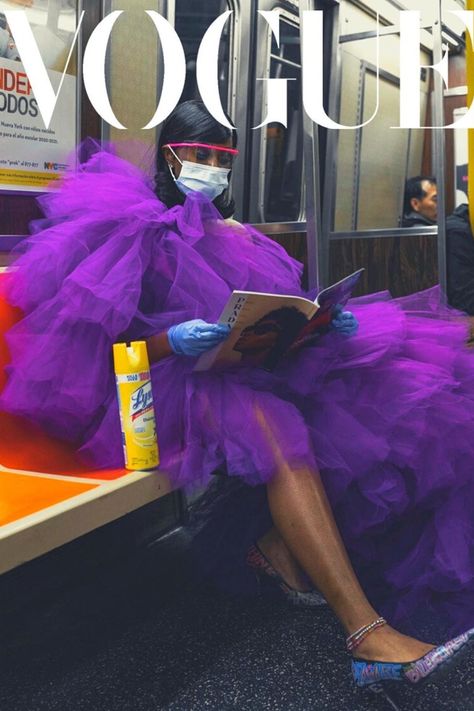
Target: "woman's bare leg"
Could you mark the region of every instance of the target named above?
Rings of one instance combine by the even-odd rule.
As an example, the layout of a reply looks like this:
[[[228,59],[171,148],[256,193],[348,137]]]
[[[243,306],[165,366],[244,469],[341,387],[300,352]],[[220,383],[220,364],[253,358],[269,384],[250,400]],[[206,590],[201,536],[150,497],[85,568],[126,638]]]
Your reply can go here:
[[[321,591],[349,634],[378,617],[377,613],[368,601],[356,577],[338,530],[319,474],[306,467],[293,467],[280,461],[276,474],[267,485],[268,501],[275,526],[292,554],[317,588]],[[401,634],[387,626],[374,631],[357,649],[357,656],[384,661],[404,662],[419,658],[433,647]]]

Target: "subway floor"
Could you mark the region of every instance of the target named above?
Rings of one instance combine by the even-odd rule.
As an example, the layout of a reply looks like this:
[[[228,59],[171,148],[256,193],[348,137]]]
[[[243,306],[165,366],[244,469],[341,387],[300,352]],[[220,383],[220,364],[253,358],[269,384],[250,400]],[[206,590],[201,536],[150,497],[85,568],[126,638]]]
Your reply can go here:
[[[405,711],[474,710],[474,654],[441,686],[426,686],[421,690],[397,689],[390,698],[356,690],[352,685],[342,631],[329,608],[299,609],[288,607],[285,601],[266,597],[234,597],[224,594],[202,580],[190,563],[185,539],[179,533],[150,548],[144,549],[74,581],[57,593],[27,596],[12,612],[0,612],[2,632],[0,702],[1,711],[149,711],[165,709],[171,711],[249,711],[282,710],[381,711],[397,709]]]

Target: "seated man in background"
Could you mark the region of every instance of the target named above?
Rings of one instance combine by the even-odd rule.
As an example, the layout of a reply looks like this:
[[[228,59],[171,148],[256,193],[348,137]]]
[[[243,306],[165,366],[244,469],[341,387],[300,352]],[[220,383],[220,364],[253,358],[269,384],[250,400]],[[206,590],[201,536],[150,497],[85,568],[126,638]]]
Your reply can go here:
[[[448,281],[448,300],[450,305],[465,312],[472,317],[471,335],[470,342],[474,343],[474,239],[469,218],[469,209],[467,204],[461,204],[447,219],[447,259]]]
[[[401,223],[401,227],[426,226],[431,226],[436,224],[437,216],[437,192],[436,179],[431,176],[416,176],[407,180],[405,186],[403,213],[403,217]]]

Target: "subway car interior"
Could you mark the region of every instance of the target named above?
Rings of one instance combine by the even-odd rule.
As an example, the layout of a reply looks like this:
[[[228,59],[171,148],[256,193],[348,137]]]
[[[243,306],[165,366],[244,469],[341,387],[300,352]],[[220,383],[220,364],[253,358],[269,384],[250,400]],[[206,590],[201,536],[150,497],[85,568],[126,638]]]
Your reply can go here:
[[[471,131],[464,121],[474,90],[472,47],[463,12],[474,10],[471,0],[144,0],[0,0],[0,22],[13,11],[24,10],[49,69],[58,74],[71,50],[68,72],[72,88],[63,132],[73,149],[89,139],[114,151],[153,180],[162,123],[145,130],[175,69],[172,53],[146,11],[155,11],[174,29],[185,53],[185,82],[178,102],[203,99],[200,49],[209,26],[224,15],[214,71],[220,105],[237,130],[238,155],[232,164],[233,219],[260,232],[302,265],[303,289],[319,290],[364,267],[352,296],[362,304],[403,298],[434,288],[443,308],[456,287],[448,256],[449,216],[468,202]],[[165,467],[149,470],[91,466],[78,457],[73,446],[31,420],[3,410],[0,401],[0,579],[3,680],[0,686],[1,711],[190,711],[261,710],[402,711],[474,710],[474,653],[439,684],[359,689],[351,679],[342,626],[324,598],[312,606],[297,606],[245,568],[237,531],[227,519],[235,497],[250,519],[261,503],[222,471],[194,487],[177,485]],[[0,394],[8,382],[11,355],[7,333],[22,317],[19,307],[8,302],[3,287],[15,270],[14,261],[33,225],[43,218],[44,195],[54,194],[58,180],[47,186],[12,184],[5,161],[0,167]],[[415,66],[421,125],[400,129],[400,107],[403,102],[403,13],[418,13],[419,67]],[[105,86],[112,114],[102,116],[84,79],[88,44],[97,26],[117,12],[105,52]],[[400,631],[439,645],[448,636],[448,625],[428,612],[406,620]],[[423,191],[438,187],[434,211],[423,219],[408,220],[410,211],[419,212],[420,199],[407,200],[407,180],[422,175]],[[466,328],[466,353],[474,334],[474,300],[471,309],[453,301]],[[7,76],[0,73],[1,147],[5,150],[9,117],[3,98]],[[267,121],[276,110],[270,87],[285,95],[286,121]],[[311,116],[311,91],[319,88],[325,125]],[[319,10],[322,32],[314,38],[309,20]]]

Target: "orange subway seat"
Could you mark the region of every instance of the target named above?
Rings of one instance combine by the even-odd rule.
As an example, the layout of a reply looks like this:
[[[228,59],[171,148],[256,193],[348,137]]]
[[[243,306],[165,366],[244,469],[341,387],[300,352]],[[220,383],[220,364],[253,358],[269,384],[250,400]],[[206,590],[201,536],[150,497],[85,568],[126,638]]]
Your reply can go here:
[[[98,487],[99,484],[64,480],[64,479],[35,476],[0,471],[0,486],[1,490],[0,505],[0,526],[10,523],[76,496]]]

